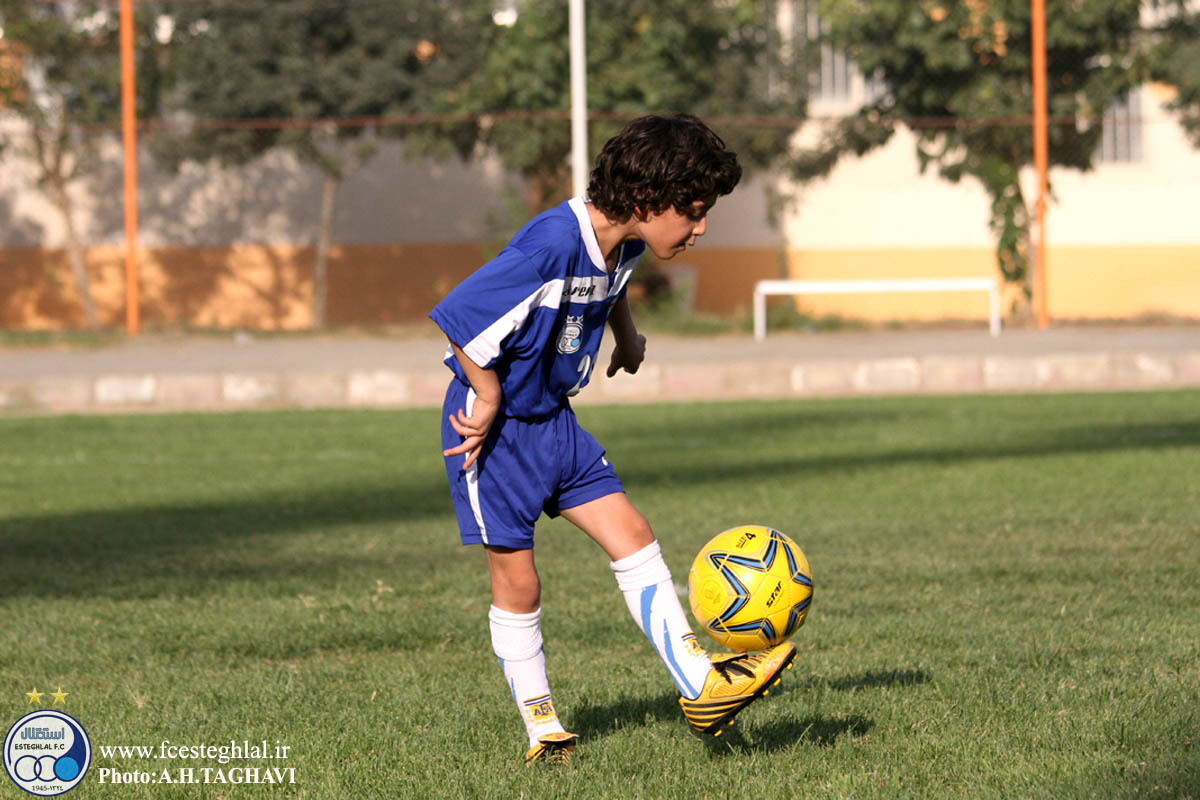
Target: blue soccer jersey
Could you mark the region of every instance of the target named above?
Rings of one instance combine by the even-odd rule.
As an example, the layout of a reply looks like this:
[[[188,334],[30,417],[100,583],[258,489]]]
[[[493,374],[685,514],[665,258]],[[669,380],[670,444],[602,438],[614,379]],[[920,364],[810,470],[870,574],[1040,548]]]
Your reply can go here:
[[[502,413],[515,418],[543,417],[562,406],[589,381],[611,306],[621,297],[644,246],[640,241],[621,245],[617,266],[609,273],[582,198],[575,198],[537,216],[524,226],[500,253],[457,286],[429,313],[432,320],[478,366],[495,370],[503,395]],[[470,383],[449,347],[444,361],[463,383]]]

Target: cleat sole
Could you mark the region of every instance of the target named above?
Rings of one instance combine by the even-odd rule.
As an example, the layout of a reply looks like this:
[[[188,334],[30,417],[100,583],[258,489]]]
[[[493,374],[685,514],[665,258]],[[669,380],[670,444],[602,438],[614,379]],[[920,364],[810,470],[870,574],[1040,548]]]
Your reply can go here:
[[[773,682],[769,681],[745,703],[733,709],[726,714],[714,720],[702,728],[696,728],[702,733],[711,733],[714,737],[720,735],[723,731],[722,725],[726,724],[731,727],[734,723],[734,717],[754,700],[769,695],[769,686],[781,683],[782,679],[781,674],[784,668],[789,670],[793,668],[796,655],[794,650],[784,667],[780,668],[776,678]]]
[[[577,734],[566,732],[548,734],[539,738],[539,744],[528,751],[525,756],[525,762],[526,766],[538,763],[547,764],[560,767],[569,766],[576,751],[576,745],[579,739]]]

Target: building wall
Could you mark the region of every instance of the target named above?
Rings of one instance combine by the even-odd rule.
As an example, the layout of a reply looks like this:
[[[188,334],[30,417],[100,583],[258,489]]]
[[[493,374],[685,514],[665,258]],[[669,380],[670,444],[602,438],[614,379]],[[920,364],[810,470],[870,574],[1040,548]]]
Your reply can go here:
[[[1162,105],[1172,95],[1163,87],[1151,86],[1135,95],[1140,106],[1133,117],[1141,126],[1137,158],[1125,162],[1101,162],[1089,173],[1060,169],[1050,172],[1051,197],[1047,215],[1047,298],[1051,317],[1082,319],[1126,318],[1160,314],[1200,318],[1200,156]],[[839,165],[827,179],[794,188],[797,199],[783,219],[790,276],[805,279],[845,279],[989,276],[996,274],[992,236],[988,228],[988,197],[970,178],[951,185],[932,173],[920,175],[912,133],[901,129],[886,147]],[[987,297],[954,294],[928,295],[829,296],[795,299],[801,310],[873,319],[987,318]],[[1026,198],[1034,198],[1035,177],[1030,170],[1021,178]]]
[[[246,244],[220,247],[172,247],[143,250],[139,257],[142,322],[148,326],[290,330],[309,328],[311,320],[312,281],[315,252],[311,246]],[[422,319],[439,299],[481,262],[481,247],[476,243],[405,245],[339,245],[331,249],[328,274],[327,319],[332,326],[388,325]],[[62,249],[12,248],[0,251],[0,328],[51,329],[82,326],[85,321]],[[116,326],[124,325],[125,267],[123,246],[101,245],[88,248],[88,271],[101,324]]]
[[[795,189],[795,199],[771,225],[763,180],[750,180],[714,208],[707,235],[668,270],[693,288],[695,310],[720,313],[746,312],[755,280],[788,276],[807,279],[899,278],[994,275],[995,269],[986,195],[968,179],[957,185],[918,172],[912,136],[901,129],[887,147],[839,165],[830,177]],[[297,329],[308,326],[320,176],[282,152],[242,168],[190,165],[176,175],[161,174],[146,156],[142,160],[141,222],[143,319],[148,324]],[[1055,169],[1048,218],[1048,298],[1052,317],[1110,319],[1159,314],[1200,318],[1200,158],[1162,107],[1164,89],[1143,92],[1141,154],[1135,161],[1101,164],[1090,174]],[[449,288],[495,252],[524,220],[518,183],[495,165],[431,164],[406,160],[398,144],[385,144],[370,162],[346,181],[339,197],[331,258],[328,319],[333,325],[382,325],[420,319]],[[32,168],[17,150],[6,151],[0,177],[0,327],[47,328],[80,325],[83,318],[64,259],[62,221],[33,186]],[[109,325],[124,320],[120,153],[114,140],[99,176],[75,189],[96,302]],[[988,302],[983,294],[825,296],[795,300],[802,311],[867,319],[986,319]]]

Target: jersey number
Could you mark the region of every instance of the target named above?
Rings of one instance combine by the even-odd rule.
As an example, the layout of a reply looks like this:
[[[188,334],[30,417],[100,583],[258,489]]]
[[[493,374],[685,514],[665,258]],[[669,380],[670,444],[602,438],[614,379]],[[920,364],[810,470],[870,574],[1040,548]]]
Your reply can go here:
[[[579,379],[573,387],[566,393],[568,397],[572,397],[578,394],[581,390],[583,384],[587,379],[590,373],[592,365],[592,356],[588,353],[580,363],[577,369],[580,375]]]

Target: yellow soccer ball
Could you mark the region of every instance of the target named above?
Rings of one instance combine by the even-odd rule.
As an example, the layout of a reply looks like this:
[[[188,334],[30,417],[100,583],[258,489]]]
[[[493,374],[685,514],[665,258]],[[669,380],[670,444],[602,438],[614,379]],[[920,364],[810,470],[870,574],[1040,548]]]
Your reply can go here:
[[[787,640],[805,622],[813,592],[812,572],[805,554],[791,538],[769,527],[748,525],[726,530],[713,538],[699,551],[689,573],[689,603],[695,619],[714,640],[733,650],[750,651],[768,648]]]

